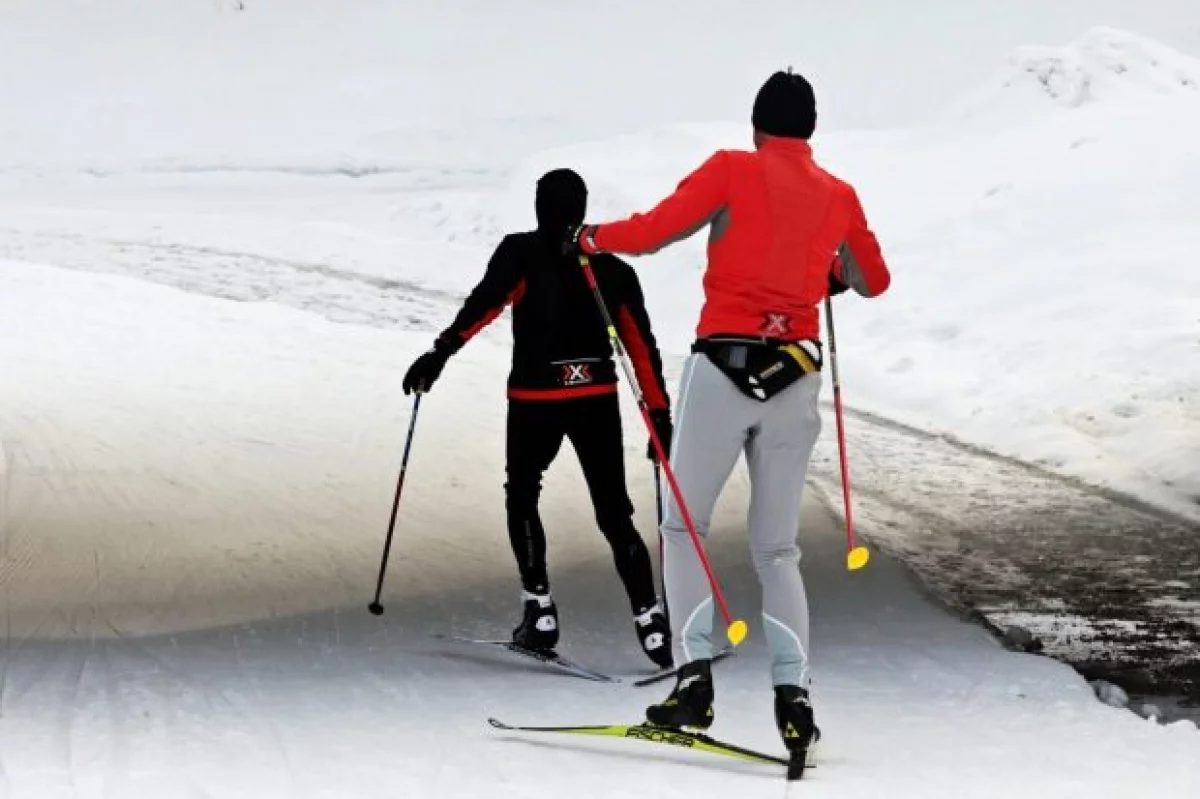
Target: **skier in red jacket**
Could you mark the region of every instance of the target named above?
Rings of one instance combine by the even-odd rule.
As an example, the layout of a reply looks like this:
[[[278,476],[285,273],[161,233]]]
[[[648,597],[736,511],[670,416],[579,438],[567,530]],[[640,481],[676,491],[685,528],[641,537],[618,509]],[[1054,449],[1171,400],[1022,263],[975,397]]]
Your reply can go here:
[[[807,598],[799,569],[798,530],[802,489],[811,453],[821,426],[818,404],[822,362],[818,307],[827,295],[851,288],[869,298],[886,291],[891,277],[854,189],[815,164],[809,142],[816,125],[815,97],[809,81],[789,71],[774,73],[759,91],[752,111],[755,151],[721,150],[712,156],[651,211],[618,222],[570,228],[564,249],[571,254],[647,254],[709,226],[704,303],[692,352],[682,376],[671,462],[699,533],[706,536],[715,503],[740,453],[745,452],[751,480],[749,539],[763,594],[763,621],[772,660],[776,720],[785,744],[794,754],[806,752],[818,735],[809,698],[810,660]],[[680,511],[672,499],[663,522],[666,591],[679,674],[669,698],[647,709],[648,721],[665,726],[707,728],[712,724],[714,691],[711,674],[713,608],[710,586],[692,547]]]

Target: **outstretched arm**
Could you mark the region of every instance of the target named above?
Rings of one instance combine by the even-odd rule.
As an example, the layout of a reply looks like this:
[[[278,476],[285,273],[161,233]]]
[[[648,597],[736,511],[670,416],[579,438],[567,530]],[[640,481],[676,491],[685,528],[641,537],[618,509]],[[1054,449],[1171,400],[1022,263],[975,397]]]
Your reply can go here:
[[[728,154],[720,150],[681,182],[675,191],[647,213],[634,215],[625,220],[597,226],[592,232],[591,241],[584,245],[585,252],[593,241],[596,251],[632,254],[650,253],[690,236],[709,223],[726,204],[729,184]]]

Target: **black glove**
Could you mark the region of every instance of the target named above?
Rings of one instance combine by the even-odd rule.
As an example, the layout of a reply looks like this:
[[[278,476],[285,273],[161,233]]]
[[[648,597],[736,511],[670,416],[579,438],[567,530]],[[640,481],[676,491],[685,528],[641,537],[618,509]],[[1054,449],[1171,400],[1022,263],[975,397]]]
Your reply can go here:
[[[598,253],[595,243],[594,238],[597,226],[591,225],[568,227],[562,247],[564,255],[575,257],[585,254],[589,255]]]
[[[404,394],[408,395],[413,392],[426,393],[432,388],[433,384],[437,380],[454,350],[439,337],[432,349],[418,357],[409,368],[402,382]]]
[[[673,427],[669,409],[663,408],[650,411],[650,418],[657,436],[665,454],[669,459],[671,450],[673,434]],[[652,440],[648,443],[647,456],[650,460],[657,462],[657,454]]]
[[[828,288],[827,292],[828,296],[832,297],[847,291],[849,287],[839,279],[831,269],[828,279]]]

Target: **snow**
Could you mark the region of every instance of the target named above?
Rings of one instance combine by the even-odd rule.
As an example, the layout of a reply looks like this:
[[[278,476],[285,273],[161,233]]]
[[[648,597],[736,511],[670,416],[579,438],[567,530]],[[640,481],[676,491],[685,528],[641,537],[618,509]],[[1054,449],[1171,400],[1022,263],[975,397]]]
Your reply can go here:
[[[1112,644],[1112,639],[1121,633],[1137,633],[1139,622],[1127,620],[1112,621],[1104,625],[1099,625],[1087,618],[1074,614],[1049,609],[1044,613],[1035,613],[989,608],[985,611],[990,619],[998,624],[1035,627],[1041,631],[1040,642],[1060,651],[1067,650],[1078,660],[1098,659],[1112,656],[1117,648]]]
[[[486,341],[464,351],[422,410],[383,618],[367,615],[363,591],[372,578],[406,417],[393,364],[414,354],[425,337],[325,322],[305,313],[208,299],[127,279],[4,262],[0,322],[6,377],[0,412],[5,451],[6,649],[0,739],[5,797],[128,796],[440,796],[626,795],[648,789],[663,797],[730,790],[773,797],[784,789],[772,769],[640,744],[495,734],[483,722],[489,714],[514,723],[587,723],[634,719],[655,690],[590,684],[431,639],[436,630],[495,635],[515,604],[503,537],[490,514],[468,509],[499,506],[500,353]],[[1046,659],[1007,653],[981,629],[952,619],[922,596],[901,567],[879,554],[865,573],[846,573],[833,512],[809,501],[801,540],[814,603],[817,705],[826,738],[819,764],[802,787],[811,796],[877,796],[881,784],[898,797],[1009,796],[1134,796],[1153,784],[1157,796],[1191,797],[1200,785],[1194,725],[1161,726],[1102,706],[1074,671]],[[560,462],[547,489],[547,523],[554,535],[551,564],[571,655],[622,677],[644,672],[603,543],[589,529],[575,469]],[[720,668],[717,733],[754,746],[773,747],[767,675],[748,556],[738,533],[748,485],[738,472],[719,511],[712,553],[736,609],[752,618],[752,642]],[[634,442],[628,442],[641,523],[648,524],[650,486]]]
[[[1002,116],[984,128],[945,121],[940,125],[890,132],[829,133],[813,140],[818,160],[857,186],[896,277],[897,290],[884,303],[838,302],[847,396],[852,404],[1134,495],[1200,520],[1200,378],[1194,366],[1198,352],[1200,273],[1187,267],[1200,244],[1193,221],[1200,204],[1200,89],[1184,84],[1162,96],[1163,76],[1200,75],[1200,62],[1124,34],[1096,29],[1064,54],[1103,52],[1107,59],[1077,58],[1078,69],[1104,72],[1081,82],[1095,87],[1090,104],[1065,110],[1044,96],[1039,114]],[[745,148],[748,131],[743,125],[689,125],[578,145],[537,155],[514,174],[506,223],[526,222],[532,177],[551,165],[576,164],[592,184],[592,220],[612,219],[651,206],[716,147]],[[696,277],[703,264],[703,235],[644,263],[653,311],[671,320],[672,346],[682,350],[702,299]],[[1032,109],[1024,81],[1003,89]],[[1117,70],[1114,58],[1132,51],[1129,71]]]
[[[421,412],[381,620],[366,614],[412,401],[400,393],[402,370],[446,321],[502,231],[529,222],[531,179],[544,167],[572,164],[589,178],[596,220],[646,206],[716,146],[748,146],[748,97],[769,70],[789,61],[815,77],[823,98],[819,158],[858,185],[898,277],[886,302],[838,301],[844,377],[850,403],[1122,489],[1185,513],[1200,492],[1195,253],[1198,172],[1194,2],[988,0],[900,9],[867,0],[815,6],[764,0],[736,14],[714,0],[677,7],[639,3],[410,3],[249,0],[241,13],[229,2],[14,0],[0,10],[0,583],[5,634],[0,656],[0,798],[30,797],[663,796],[784,793],[772,770],[644,744],[496,735],[484,718],[534,724],[631,722],[662,690],[588,684],[431,639],[434,631],[503,636],[514,620],[516,584],[501,521],[503,396],[508,334],[499,324],[457,356]],[[877,551],[867,572],[844,572],[837,515],[810,491],[801,535],[812,598],[821,764],[793,794],[846,797],[1200,796],[1200,737],[1191,722],[1161,725],[1101,705],[1081,676],[1047,658],[1015,654],[932,603],[899,564]],[[606,547],[594,529],[579,468],[565,456],[548,475],[543,511],[570,656],[625,678],[644,672]],[[748,487],[739,470],[721,503],[710,552],[736,610],[752,621],[751,643],[719,670],[716,735],[761,748],[776,748],[751,569],[740,532]],[[674,383],[698,304],[699,240],[638,263]],[[652,491],[640,434],[625,441],[640,530],[652,535]],[[1009,72],[988,78],[1012,51]]]
[[[1074,44],[1059,47],[1029,46],[1017,49],[1006,69],[989,84],[975,91],[944,115],[950,119],[1008,119],[1024,111],[1039,112],[1048,103],[1065,108],[1077,108],[1089,104],[1139,103],[1148,95],[1180,99],[1185,102],[1195,102],[1200,91],[1200,60],[1186,56],[1153,40],[1124,31],[1100,27],[1088,31]]]
[[[902,9],[874,0],[819,4],[756,0],[734,7],[724,0],[691,0],[686,15],[674,3],[608,0],[600,13],[589,0],[429,3],[376,0],[247,0],[245,12],[233,12],[231,0],[8,0],[0,13],[0,169],[41,177],[68,168],[108,174],[153,168],[325,171],[373,169],[425,173],[508,164],[535,150],[591,136],[605,137],[689,119],[747,119],[750,95],[770,71],[790,62],[824,86],[823,125],[888,127],[917,123],[984,79],[1014,46],[1038,41],[1067,42],[1098,22],[1142,32],[1177,48],[1200,51],[1193,0],[1133,4],[1122,0],[972,0],[960,4],[930,0]]]

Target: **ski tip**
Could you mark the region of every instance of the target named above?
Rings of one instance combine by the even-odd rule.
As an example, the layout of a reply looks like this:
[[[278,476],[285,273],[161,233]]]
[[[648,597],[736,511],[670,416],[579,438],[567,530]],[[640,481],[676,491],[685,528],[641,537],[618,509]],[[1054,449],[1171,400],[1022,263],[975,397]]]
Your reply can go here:
[[[512,729],[510,726],[494,718],[489,717],[487,720],[490,726],[497,729],[507,730]]]

